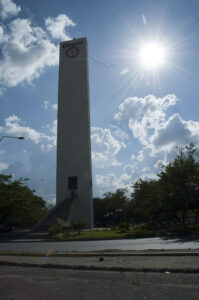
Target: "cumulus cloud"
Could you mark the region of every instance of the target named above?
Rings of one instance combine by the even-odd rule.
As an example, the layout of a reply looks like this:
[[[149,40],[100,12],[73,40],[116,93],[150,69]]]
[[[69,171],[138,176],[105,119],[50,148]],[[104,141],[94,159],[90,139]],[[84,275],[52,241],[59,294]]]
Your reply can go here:
[[[137,160],[140,162],[143,160],[144,156],[143,150],[140,150],[137,157]]]
[[[3,42],[5,37],[4,36],[4,31],[2,26],[0,26],[0,44]]]
[[[29,157],[29,162],[28,167],[24,162],[18,161],[14,161],[10,163],[8,168],[6,171],[7,174],[16,174],[16,179],[22,177],[31,178],[28,182],[28,186],[32,189],[36,190],[36,194],[42,197],[46,200],[50,200],[55,197],[56,189],[56,180],[55,176],[56,162],[56,157],[52,151],[46,152],[41,151],[38,147],[35,146],[32,152]]]
[[[94,185],[95,193],[97,196],[101,196],[106,192],[108,191],[115,192],[115,190],[121,188],[125,188],[131,191],[132,185],[133,182],[138,179],[139,174],[139,170],[137,162],[133,164],[128,164],[124,166],[123,171],[122,171],[120,176],[118,176],[114,173],[110,173],[102,175],[100,174],[96,174],[94,178]]]
[[[8,34],[5,36],[4,34],[4,41],[2,44],[2,57],[0,60],[1,67],[0,74],[0,84],[8,87],[17,85],[25,81],[29,83],[34,79],[40,76],[46,66],[53,66],[58,64],[58,47],[52,43],[50,41],[47,37],[45,32],[39,27],[33,27],[30,21],[26,19],[16,19],[8,25]]]
[[[164,120],[166,115],[165,110],[169,107],[176,104],[178,98],[174,95],[168,95],[162,98],[157,98],[153,95],[149,95],[142,98],[134,97],[128,98],[122,103],[121,103],[119,107],[119,112],[113,117],[117,120],[130,119],[133,123],[136,122],[141,122],[144,127],[149,126],[153,128],[157,126],[160,122]]]
[[[51,131],[54,135],[57,135],[57,120],[54,120],[52,124]]]
[[[139,139],[139,140],[143,145],[147,145],[147,138],[146,140],[147,134],[147,128],[145,128],[141,122],[137,122],[132,119],[130,119],[129,122],[129,127],[132,131],[134,137]]]
[[[184,121],[180,116],[180,115],[176,113],[171,116],[155,133],[151,138],[151,143],[154,149],[152,150],[157,151],[164,149],[164,150],[167,149],[169,151],[178,145],[182,146],[190,143],[191,142],[198,144],[199,140],[199,122],[188,121]]]
[[[1,129],[5,134],[9,135],[18,136],[22,136],[26,138],[24,139],[30,140],[34,143],[37,144],[41,144],[41,148],[44,150],[49,150],[56,146],[56,135],[55,133],[56,121],[54,121],[51,130],[52,135],[47,135],[32,128],[28,126],[25,126],[19,117],[15,115],[14,115],[7,117],[5,120],[5,126]]]
[[[120,151],[123,148],[125,148],[125,143],[114,138],[109,129],[105,129],[96,127],[92,127],[91,130],[92,153],[92,156],[93,162],[96,168],[102,168],[110,166],[118,166],[119,162],[117,161],[116,156]]]
[[[76,25],[67,15],[61,14],[54,18],[50,18],[50,17],[45,20],[45,24],[47,29],[50,33],[53,38],[56,39],[60,39],[64,41],[66,40],[70,40],[71,39],[70,35],[66,31],[68,28],[72,26],[72,27]]]
[[[27,139],[30,139],[37,144],[38,143],[41,141],[42,135],[42,134],[35,130],[27,126],[25,126],[21,125],[21,121],[20,118],[15,115],[12,115],[5,119],[5,123],[4,132],[9,135],[19,136],[23,136]]]
[[[39,77],[44,71],[46,67],[51,67],[58,64],[58,45],[51,42],[48,32],[37,26],[33,26],[29,19],[17,18],[0,27],[0,39],[1,49],[0,66],[1,64],[0,73],[0,94],[2,94],[5,87],[12,87],[24,82],[31,83],[34,79]],[[74,26],[75,24],[67,15],[60,15],[56,18],[46,18],[46,24],[47,28],[51,35],[58,38],[70,39],[71,37],[65,33],[67,28],[70,26]],[[6,2],[12,3],[10,1],[1,0],[1,3]]]
[[[112,129],[112,134],[118,139],[124,141],[129,139],[129,135],[124,131],[120,128],[116,126],[112,125],[110,126]]]
[[[123,187],[130,187],[130,186],[135,179],[137,179],[139,170],[137,162],[133,163],[135,164],[128,164],[124,166],[123,171],[121,175],[118,179],[119,186]]]
[[[161,98],[157,98],[153,95],[149,95],[144,97],[134,97],[128,98],[120,104],[118,112],[114,116],[115,120],[119,122],[126,122],[134,137],[140,144],[141,148],[138,153],[137,158],[138,163],[147,166],[151,166],[151,171],[147,172],[139,171],[139,177],[146,178],[155,178],[155,174],[158,168],[158,164],[162,161],[167,164],[176,154],[176,147],[179,146],[181,147],[190,144],[192,141],[197,147],[199,144],[199,122],[191,120],[186,121],[177,113],[170,115],[168,109],[177,103],[178,99],[175,95],[167,95]],[[128,176],[124,173],[122,176],[128,181]],[[131,158],[132,159],[136,158],[134,154]],[[125,123],[121,124],[124,126]]]
[[[58,104],[54,103],[56,104],[54,104],[51,106],[53,110],[57,110],[58,108]]]
[[[95,191],[96,195],[101,196],[106,192],[109,191],[114,191],[118,188],[118,180],[117,176],[113,173],[109,174],[103,175],[95,175],[94,180]]]
[[[168,108],[175,105],[178,100],[175,95],[167,95],[162,98],[157,98],[153,95],[149,95],[141,98],[135,97],[127,98],[124,102],[120,104],[119,108],[119,112],[114,116],[115,120],[119,121],[126,120],[128,121],[129,128],[132,132],[134,137],[139,140],[140,143],[146,147],[151,147],[152,138],[150,137],[154,134],[158,134],[156,132],[163,127],[167,120],[167,115],[166,115]],[[155,142],[155,137],[153,139]]]
[[[120,73],[121,76],[122,74],[122,76],[128,73],[129,72],[128,68],[123,69]]]
[[[49,101],[45,100],[42,104],[42,107],[45,109],[43,110],[47,110],[49,106]]]
[[[174,113],[170,115],[168,109],[176,104],[178,100],[175,95],[167,95],[162,98],[157,98],[153,95],[149,95],[141,98],[135,97],[128,98],[119,105],[119,110],[114,117],[117,122],[126,122],[134,137],[140,144],[140,148],[137,157],[137,162],[141,168],[137,173],[138,177],[145,179],[155,179],[157,171],[161,162],[167,164],[176,154],[176,148],[177,146],[181,147],[190,144],[192,141],[197,147],[199,144],[199,122],[191,120],[185,121],[179,113]],[[118,180],[128,183],[129,179],[129,175],[124,171]],[[135,154],[133,154],[131,159],[135,159]],[[136,173],[135,175],[132,179],[136,180]]]
[[[0,162],[0,172],[4,171],[4,170],[8,169],[8,164],[6,163]]]
[[[14,3],[13,2],[12,0],[0,0],[0,16],[2,19],[6,19],[7,17],[16,16],[21,10],[20,6],[18,6]]]

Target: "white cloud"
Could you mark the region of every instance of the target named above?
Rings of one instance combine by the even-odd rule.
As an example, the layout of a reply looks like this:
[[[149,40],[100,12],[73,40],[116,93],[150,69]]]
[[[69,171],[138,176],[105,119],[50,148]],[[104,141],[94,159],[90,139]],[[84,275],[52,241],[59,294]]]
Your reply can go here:
[[[4,171],[4,170],[8,169],[8,164],[0,162],[0,172]]]
[[[146,25],[147,24],[147,20],[144,14],[143,13],[142,18],[143,24]]]
[[[148,173],[152,170],[148,167],[145,167],[140,171],[143,173]]]
[[[137,160],[140,162],[143,160],[144,156],[143,150],[140,150],[137,157]]]
[[[95,175],[94,179],[95,193],[98,196],[102,196],[105,192],[110,191],[114,191],[118,188],[119,188],[118,184],[118,180],[117,176],[113,173],[109,174],[103,175]]]
[[[21,10],[20,6],[18,6],[14,3],[13,2],[12,0],[0,0],[0,15],[3,19],[7,19],[5,18],[12,16],[16,16]]]
[[[26,140],[30,140],[34,143],[37,144],[41,144],[42,151],[43,150],[50,150],[56,146],[56,121],[53,122],[51,130],[51,135],[47,135],[34,129],[24,125],[21,120],[20,118],[15,115],[12,115],[5,119],[5,126],[1,128],[3,132],[8,135],[19,136],[24,136]]]
[[[0,162],[0,172],[4,171],[4,170],[8,169],[8,164],[3,162]],[[5,154],[7,152],[4,150],[0,150],[0,156]]]
[[[49,106],[49,101],[45,100],[42,105],[42,107],[45,109],[43,110],[47,110]]]
[[[57,120],[54,120],[51,128],[51,132],[55,135],[57,135]]]
[[[147,130],[143,125],[143,124],[138,122],[134,122],[133,119],[130,119],[129,122],[129,127],[132,131],[134,137],[139,139],[140,141],[143,145],[147,145],[147,139],[146,141],[147,134]]]
[[[21,125],[21,121],[20,118],[14,115],[12,115],[5,119],[5,123],[4,132],[9,135],[18,136],[23,136],[27,139],[29,139],[36,143],[37,144],[41,141],[42,137],[42,134],[39,132],[27,126],[25,126]]]
[[[137,162],[133,164],[127,164],[123,169],[121,176],[117,176],[116,174],[112,173],[110,173],[103,175],[96,174],[94,178],[94,186],[95,194],[98,196],[102,196],[105,192],[109,191],[113,192],[117,191],[115,190],[121,188],[126,188],[130,191],[131,191],[133,182],[138,179],[139,173],[138,165]]]
[[[151,138],[151,142],[153,149],[154,152],[162,150],[165,150],[170,151],[178,145],[181,146],[189,144],[191,142],[198,144],[199,140],[199,122],[188,121],[184,121],[180,116],[180,115],[176,113],[171,116],[161,127],[155,133]]]
[[[2,26],[0,26],[0,43],[2,43],[3,42],[5,37],[4,36],[4,31]]]
[[[168,95],[162,98],[157,98],[153,95],[149,95],[142,98],[135,97],[127,98],[124,102],[119,105],[119,111],[114,117],[117,121],[126,120],[128,121],[129,128],[132,132],[134,137],[139,140],[142,146],[155,149],[151,144],[156,142],[158,133],[157,134],[158,130],[163,130],[164,127],[167,121],[167,117],[166,112],[168,108],[176,104],[178,100],[175,95]]]
[[[163,160],[158,159],[154,165],[154,168],[157,169],[161,169],[161,166],[162,164],[165,165],[168,163],[166,161],[162,159]]]
[[[148,126],[154,128],[158,126],[161,121],[164,121],[166,116],[165,112],[167,108],[173,105],[175,105],[178,99],[175,95],[168,95],[162,98],[157,98],[153,95],[149,95],[142,98],[134,97],[128,98],[122,103],[121,103],[119,107],[119,112],[113,117],[117,120],[119,120],[128,119],[132,121],[132,123],[137,123],[141,122],[144,127]]]
[[[135,171],[136,173],[138,169],[138,165],[136,161],[134,164],[129,164],[125,165],[124,170],[123,168],[123,173],[128,174],[126,175],[131,175],[135,173]]]
[[[53,110],[57,110],[58,108],[58,104],[56,103],[51,106]]]
[[[26,177],[31,179],[28,182],[28,186],[32,189],[36,190],[36,194],[42,197],[46,200],[51,200],[55,195],[56,184],[55,175],[56,161],[56,157],[52,151],[46,152],[41,151],[40,147],[34,147],[34,151],[29,152],[25,159],[21,162],[22,161],[11,160],[8,168],[6,171],[7,174],[15,174],[15,178]],[[29,160],[28,165],[26,164],[27,159]]]
[[[5,88],[1,88],[0,86],[0,96],[3,95],[4,91],[5,93]]]
[[[129,138],[128,134],[124,131],[118,127],[113,125],[109,126],[113,129],[112,132],[113,135],[117,138],[123,141],[128,140]]]
[[[199,122],[191,120],[186,121],[177,113],[168,116],[168,108],[175,105],[179,99],[174,95],[167,95],[162,98],[157,98],[153,95],[149,95],[141,98],[135,97],[128,98],[119,105],[119,110],[115,115],[115,120],[122,122],[128,122],[129,129],[132,131],[134,137],[140,142],[141,148],[136,159],[147,167],[151,167],[151,171],[143,173],[139,171],[139,177],[148,178],[155,178],[154,170],[158,168],[158,163],[161,161],[168,163],[176,154],[176,147],[179,146],[181,147],[187,145],[192,142],[197,146],[199,145]],[[122,175],[127,181],[128,181],[127,175]],[[134,154],[131,158],[132,159],[136,158]]]
[[[4,150],[0,150],[0,156],[6,153],[6,151]]]
[[[60,39],[64,41],[66,40],[70,40],[71,38],[70,36],[66,31],[67,28],[72,26],[72,27],[76,25],[67,15],[61,14],[54,18],[50,18],[50,17],[45,20],[45,23],[46,27],[54,39]]]
[[[129,72],[128,68],[123,69],[120,73],[121,76],[122,74],[122,76],[128,73]]]
[[[46,67],[54,66],[58,64],[58,46],[50,41],[49,36],[41,27],[35,26],[32,25],[29,19],[16,18],[4,26],[0,26],[0,37],[1,51],[0,66],[1,64],[0,73],[0,94],[3,94],[4,88],[15,86],[24,82],[29,83],[40,76]],[[70,26],[75,26],[75,23],[66,15],[62,14],[55,18],[46,18],[46,25],[52,36],[58,38],[71,39],[71,37],[66,34],[66,29]],[[11,1],[0,0],[2,5],[6,3],[16,5]],[[16,6],[16,11],[19,11],[19,7]],[[1,13],[5,15],[5,11]]]
[[[93,162],[96,168],[102,168],[110,166],[115,166],[119,165],[119,163],[116,158],[116,156],[120,151],[122,148],[126,148],[124,142],[122,142],[114,138],[109,129],[98,128],[96,127],[92,127],[91,130],[92,152],[92,156]]]
[[[39,27],[33,27],[30,21],[26,19],[20,19],[18,18],[11,22],[7,27],[7,35],[4,35],[4,41],[2,44],[2,57],[0,60],[1,69],[0,70],[0,84],[7,87],[11,86],[15,86],[25,81],[29,83],[34,79],[40,76],[46,66],[53,66],[58,64],[58,46],[54,45],[47,37],[46,33]]]
[[[138,179],[139,173],[138,163],[136,162],[132,164],[128,164],[123,168],[123,172],[122,175],[118,178],[118,182],[119,186],[123,187],[127,187],[130,188],[133,182]]]
[[[120,120],[133,118],[137,119],[141,113],[144,105],[144,99],[142,98],[132,97],[134,98],[128,98],[123,102],[119,105],[119,112],[114,116],[115,120]]]

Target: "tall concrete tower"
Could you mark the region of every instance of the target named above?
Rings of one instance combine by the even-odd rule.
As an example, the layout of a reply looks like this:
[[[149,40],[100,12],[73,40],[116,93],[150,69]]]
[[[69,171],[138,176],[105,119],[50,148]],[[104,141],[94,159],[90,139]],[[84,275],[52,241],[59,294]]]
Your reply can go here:
[[[57,205],[65,199],[73,199],[69,215],[68,216],[68,222],[81,221],[85,222],[88,228],[93,226],[92,184],[91,163],[90,121],[89,98],[88,60],[88,50],[86,37],[60,43],[60,55],[59,78],[58,107],[57,156]]]

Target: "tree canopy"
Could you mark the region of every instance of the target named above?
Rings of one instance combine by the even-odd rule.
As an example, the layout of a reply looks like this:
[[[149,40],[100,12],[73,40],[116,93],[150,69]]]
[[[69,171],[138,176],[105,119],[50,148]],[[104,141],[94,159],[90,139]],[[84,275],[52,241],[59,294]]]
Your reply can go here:
[[[0,174],[0,224],[4,226],[17,226],[22,228],[25,227],[29,227],[33,225],[38,221],[46,214],[47,210],[45,205],[45,201],[40,197],[34,194],[35,191],[30,189],[26,184],[28,178],[21,178],[18,180],[13,180],[12,175],[8,175]]]
[[[187,219],[191,216],[192,221],[198,222],[199,212],[199,151],[192,143],[184,148],[178,148],[178,153],[176,157],[166,165],[161,164],[161,170],[157,176],[157,180],[149,180],[139,179],[132,184],[133,190],[129,198],[125,190],[119,189],[114,193],[105,193],[103,199],[94,199],[94,208],[95,222],[103,224],[118,224],[122,221],[128,221],[132,223],[139,223],[146,222],[164,224],[162,223],[174,222],[185,224]]]

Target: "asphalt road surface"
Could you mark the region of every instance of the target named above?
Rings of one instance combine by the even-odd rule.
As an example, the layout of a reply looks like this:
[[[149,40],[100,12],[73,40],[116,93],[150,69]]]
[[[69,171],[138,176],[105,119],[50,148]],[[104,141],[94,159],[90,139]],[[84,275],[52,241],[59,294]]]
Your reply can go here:
[[[114,250],[147,250],[151,249],[155,250],[159,250],[163,249],[167,250],[176,249],[199,249],[199,236],[198,239],[194,238],[194,240],[186,238],[167,239],[159,238],[155,238],[133,239],[112,240],[94,241],[87,241],[57,242],[43,242],[31,240],[30,242],[26,241],[26,242],[22,240],[6,242],[0,242],[0,251],[43,251],[41,252],[50,251],[79,251],[84,252],[91,251]]]
[[[142,273],[91,271],[78,271],[54,269],[29,268],[17,267],[7,267],[0,267],[0,299],[3,300],[34,300],[53,300],[58,299],[75,300],[79,299],[84,300],[108,300],[113,299],[117,300],[126,299],[136,300],[147,299],[160,299],[169,300],[173,299],[177,300],[190,299],[194,300],[199,298],[199,275],[189,274],[153,273]]]

